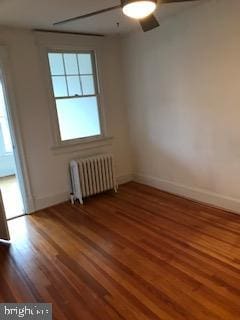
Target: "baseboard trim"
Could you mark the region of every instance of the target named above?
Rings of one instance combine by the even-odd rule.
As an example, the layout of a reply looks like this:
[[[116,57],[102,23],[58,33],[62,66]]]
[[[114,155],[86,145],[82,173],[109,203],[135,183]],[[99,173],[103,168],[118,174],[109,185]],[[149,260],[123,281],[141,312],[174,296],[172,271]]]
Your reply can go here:
[[[240,214],[240,199],[233,198],[208,191],[203,189],[195,188],[162,179],[140,174],[127,174],[125,175],[121,175],[117,177],[118,184],[123,184],[132,181],[134,181],[148,185],[156,188],[185,198],[203,203],[212,206],[216,208],[223,209],[236,214]],[[42,198],[34,198],[35,207],[34,205],[36,211],[58,204],[67,201],[69,198],[69,192],[63,192],[54,195]]]
[[[27,197],[27,202],[26,200],[25,208],[26,214],[29,214],[35,212],[35,203],[33,198],[31,197]]]
[[[62,193],[56,194],[51,196],[40,198],[35,198],[35,210],[38,211],[45,208],[50,207],[57,204],[67,201],[69,198],[69,192],[64,192]]]
[[[169,181],[149,176],[140,174],[134,174],[133,180],[137,182],[145,184],[170,193],[179,196],[205,204],[212,206],[216,208],[223,209],[236,214],[240,214],[240,199],[233,198],[212,192],[202,189],[190,187],[184,185]]]
[[[70,197],[69,192],[65,191],[67,192],[64,192],[46,197],[39,198],[35,198],[34,200],[35,206],[35,211],[38,211],[45,208],[50,207],[57,204],[67,201]],[[131,174],[127,174],[125,175],[121,175],[117,177],[117,182],[119,185],[122,184],[129,182],[133,180],[133,175]],[[34,211],[29,211],[32,212]]]
[[[117,177],[117,182],[119,185],[124,184],[128,182],[133,181],[133,174],[127,174],[125,175],[121,175]]]

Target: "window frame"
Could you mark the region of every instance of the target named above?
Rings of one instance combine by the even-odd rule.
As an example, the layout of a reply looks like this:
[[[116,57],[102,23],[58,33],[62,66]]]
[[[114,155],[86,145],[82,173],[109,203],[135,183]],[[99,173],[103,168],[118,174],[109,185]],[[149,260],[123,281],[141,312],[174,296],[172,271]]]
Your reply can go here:
[[[86,143],[101,141],[106,138],[106,131],[104,123],[104,114],[103,110],[102,105],[101,83],[100,74],[97,61],[97,53],[95,49],[69,48],[64,48],[60,49],[54,48],[46,48],[47,72],[49,87],[50,95],[52,103],[51,104],[51,114],[53,114],[54,138],[54,144],[53,148],[64,147],[72,146],[81,144]],[[72,54],[91,53],[91,59],[93,72],[95,91],[95,95],[82,95],[76,96],[56,97],[54,95],[54,90],[52,80],[52,76],[50,67],[49,56],[48,58],[49,53]],[[57,112],[57,108],[56,99],[60,99],[84,98],[85,97],[96,97],[98,109],[99,121],[100,130],[100,134],[92,136],[72,139],[66,140],[62,140],[61,137],[59,121]]]

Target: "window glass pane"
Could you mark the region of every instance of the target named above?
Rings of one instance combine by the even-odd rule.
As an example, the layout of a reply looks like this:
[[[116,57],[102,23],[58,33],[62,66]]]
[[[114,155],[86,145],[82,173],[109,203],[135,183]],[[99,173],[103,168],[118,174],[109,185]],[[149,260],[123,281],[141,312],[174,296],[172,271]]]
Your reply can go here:
[[[79,76],[67,76],[67,80],[69,93],[70,96],[78,95],[82,95],[82,91],[80,85],[80,81]]]
[[[64,54],[64,59],[66,71],[66,74],[71,75],[75,75],[79,74],[79,72],[77,62],[77,55],[75,54]]]
[[[91,95],[95,94],[95,92],[94,77],[92,76],[81,76],[81,80],[83,93],[85,95]]]
[[[51,73],[53,75],[64,75],[64,71],[63,58],[62,54],[54,53],[50,53],[48,54],[50,67]]]
[[[78,60],[79,64],[80,74],[93,74],[92,65],[91,54],[89,53],[85,54],[78,54]]]
[[[93,136],[100,135],[101,133],[99,117],[97,101],[96,97],[84,97],[80,98],[75,98],[56,100],[57,107],[57,111],[59,123],[61,137],[62,141]]]
[[[64,76],[53,76],[52,79],[54,94],[55,97],[61,97],[68,96],[67,88],[66,84],[66,80]]]

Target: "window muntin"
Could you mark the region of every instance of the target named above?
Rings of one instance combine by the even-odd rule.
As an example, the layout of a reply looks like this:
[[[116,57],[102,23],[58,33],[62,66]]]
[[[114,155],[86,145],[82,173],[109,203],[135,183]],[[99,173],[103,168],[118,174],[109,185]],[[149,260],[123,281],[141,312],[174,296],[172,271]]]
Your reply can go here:
[[[55,98],[57,115],[61,141],[66,141],[75,139],[79,139],[101,135],[101,127],[100,123],[98,91],[96,69],[93,52],[63,52],[49,52],[48,54],[49,64],[52,82],[53,93]]]

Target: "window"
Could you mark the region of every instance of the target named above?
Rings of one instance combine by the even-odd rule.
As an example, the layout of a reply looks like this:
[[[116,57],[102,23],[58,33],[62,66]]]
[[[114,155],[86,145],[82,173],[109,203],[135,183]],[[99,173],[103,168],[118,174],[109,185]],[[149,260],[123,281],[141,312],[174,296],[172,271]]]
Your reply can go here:
[[[93,52],[62,53],[58,52],[50,52],[48,55],[53,91],[55,99],[61,141],[65,141],[90,137],[101,136],[101,129],[99,111],[97,78],[95,61]]]

